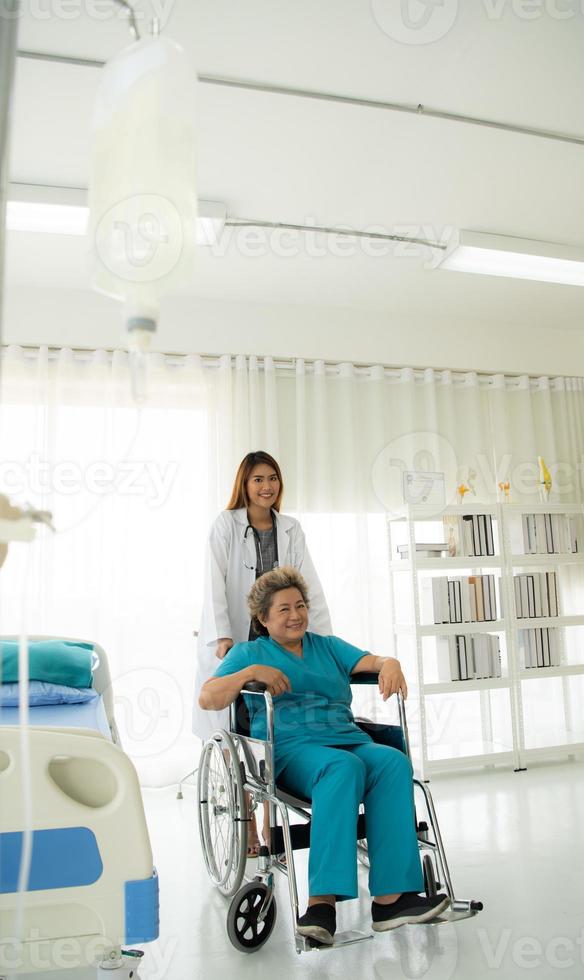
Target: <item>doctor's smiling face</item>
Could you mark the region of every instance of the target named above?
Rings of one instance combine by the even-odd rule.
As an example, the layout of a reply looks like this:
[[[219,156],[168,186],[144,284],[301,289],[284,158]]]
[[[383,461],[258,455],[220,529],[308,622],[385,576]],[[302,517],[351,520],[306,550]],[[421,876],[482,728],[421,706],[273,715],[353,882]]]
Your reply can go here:
[[[256,506],[268,511],[275,503],[280,490],[280,481],[276,472],[268,464],[258,464],[252,470],[246,484],[246,492],[249,503],[249,506]]]
[[[308,624],[308,609],[299,588],[291,587],[280,590],[274,594],[267,618],[261,621],[268,631],[271,638],[285,647],[300,645]]]

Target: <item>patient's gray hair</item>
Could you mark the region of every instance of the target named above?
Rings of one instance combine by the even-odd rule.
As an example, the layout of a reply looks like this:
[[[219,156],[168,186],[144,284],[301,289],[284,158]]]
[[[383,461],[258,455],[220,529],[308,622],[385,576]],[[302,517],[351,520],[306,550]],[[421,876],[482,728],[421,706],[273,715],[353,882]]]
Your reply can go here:
[[[284,566],[265,573],[256,580],[249,593],[247,600],[250,613],[257,631],[263,635],[267,635],[267,631],[261,621],[267,619],[275,595],[280,591],[290,588],[297,588],[301,595],[308,609],[310,605],[307,583],[295,567]]]

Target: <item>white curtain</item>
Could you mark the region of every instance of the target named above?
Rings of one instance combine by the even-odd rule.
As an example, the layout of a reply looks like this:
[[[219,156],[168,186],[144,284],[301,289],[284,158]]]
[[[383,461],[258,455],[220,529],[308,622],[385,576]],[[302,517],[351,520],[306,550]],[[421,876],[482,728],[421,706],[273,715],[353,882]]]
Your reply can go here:
[[[194,642],[200,606],[202,554],[209,517],[208,443],[209,433],[206,385],[198,358],[185,358],[176,367],[156,355],[149,360],[149,402],[139,410],[131,403],[128,361],[121,353],[110,359],[101,351],[83,360],[64,350],[53,360],[45,349],[32,357],[14,349],[3,358],[3,407],[0,417],[2,488],[16,501],[29,501],[52,512],[57,535],[41,532],[33,547],[32,575],[27,594],[27,631],[99,641],[107,653],[113,677],[116,708],[124,747],[133,758],[145,785],[162,785],[196,766],[196,744],[189,734]],[[12,546],[0,577],[0,629],[3,634],[19,629],[26,546]]]
[[[101,643],[109,655],[123,740],[145,784],[162,786],[194,767],[199,745],[189,732],[195,649],[193,630],[198,627],[202,590],[202,554],[209,524],[228,498],[237,463],[246,452],[262,448],[280,460],[285,480],[284,510],[300,517],[329,601],[335,633],[379,653],[392,653],[388,600],[386,515],[402,503],[402,472],[423,469],[445,473],[447,502],[455,499],[457,483],[471,477],[478,501],[494,501],[499,481],[510,480],[512,500],[538,500],[538,455],[543,456],[553,476],[557,501],[581,502],[584,452],[584,380],[474,375],[298,361],[283,364],[268,358],[148,357],[148,401],[139,410],[131,401],[128,359],[122,354],[27,351],[12,347],[3,354],[0,489],[17,502],[28,501],[53,512],[57,535],[41,533],[35,544],[26,604],[28,632],[84,637]],[[20,627],[25,546],[13,547],[0,576],[0,632],[14,632]]]

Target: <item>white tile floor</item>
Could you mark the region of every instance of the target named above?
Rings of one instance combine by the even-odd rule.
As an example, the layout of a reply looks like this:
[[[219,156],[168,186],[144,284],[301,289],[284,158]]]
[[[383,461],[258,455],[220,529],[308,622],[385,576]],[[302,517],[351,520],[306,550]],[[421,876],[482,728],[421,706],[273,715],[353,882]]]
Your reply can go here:
[[[433,779],[431,784],[457,894],[483,900],[486,909],[477,917],[452,925],[405,927],[353,947],[296,955],[292,940],[286,879],[278,880],[278,920],[272,936],[261,950],[253,955],[238,953],[229,943],[225,931],[226,901],[209,885],[200,855],[193,790],[186,789],[184,801],[177,802],[173,791],[145,791],[145,801],[161,884],[161,939],[144,957],[140,975],[145,980],[225,980],[234,976],[280,980],[301,974],[311,978],[371,977],[376,980],[409,977],[443,980],[478,978],[582,978],[584,974],[584,863],[582,859],[582,829],[584,825],[584,762],[565,762],[530,768],[528,772],[486,770]],[[362,899],[340,905],[340,927],[367,930],[369,903],[364,870]],[[299,858],[299,879],[304,886],[305,858]]]
[[[312,978],[372,978],[378,980],[400,980],[404,977],[434,980],[515,980],[519,978],[579,980],[584,976],[584,864],[582,858],[582,830],[584,826],[584,762],[565,762],[530,768],[528,772],[485,770],[434,779],[431,784],[457,895],[482,900],[486,908],[479,916],[459,923],[434,926],[409,926],[344,949],[296,954],[292,941],[287,886],[281,875],[277,883],[278,919],[272,936],[261,950],[251,956],[237,952],[229,943],[225,928],[227,902],[209,884],[200,854],[193,789],[186,786],[184,801],[176,802],[174,790],[143,792],[161,886],[161,939],[147,947],[140,971],[141,980],[229,980],[243,978],[281,980],[300,975]],[[339,910],[339,928],[369,930],[369,901],[363,868],[361,900],[342,904]],[[96,971],[50,974],[50,980],[91,980]],[[299,880],[304,888],[305,856],[298,857]]]

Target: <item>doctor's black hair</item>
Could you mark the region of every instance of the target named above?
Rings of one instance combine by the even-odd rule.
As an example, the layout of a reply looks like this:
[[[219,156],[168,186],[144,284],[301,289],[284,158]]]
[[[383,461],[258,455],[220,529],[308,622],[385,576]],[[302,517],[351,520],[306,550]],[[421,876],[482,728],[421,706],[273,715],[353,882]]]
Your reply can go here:
[[[267,618],[275,596],[278,592],[290,588],[296,588],[301,594],[308,610],[310,606],[309,593],[306,581],[297,569],[291,566],[283,566],[262,574],[254,583],[247,597],[248,606],[255,628],[260,635],[267,636],[269,632],[260,620]]]
[[[249,500],[247,494],[247,483],[254,468],[258,465],[264,464],[272,468],[276,474],[280,483],[279,492],[273,505],[274,510],[279,512],[284,488],[282,474],[279,464],[271,455],[264,451],[255,451],[247,454],[239,464],[230,499],[225,510],[236,510],[249,506]]]

